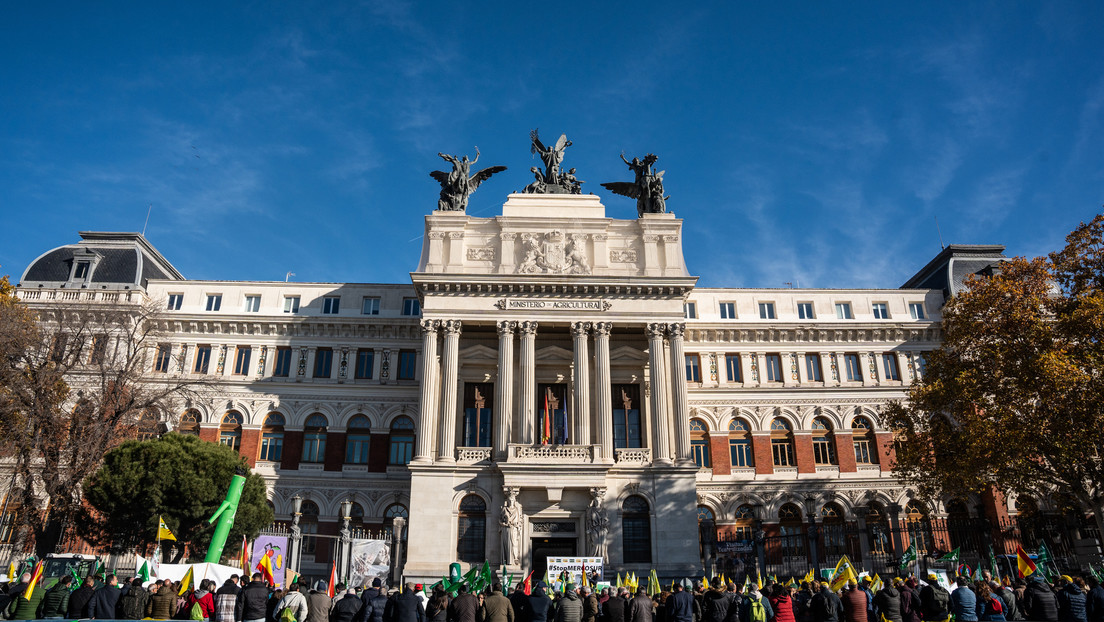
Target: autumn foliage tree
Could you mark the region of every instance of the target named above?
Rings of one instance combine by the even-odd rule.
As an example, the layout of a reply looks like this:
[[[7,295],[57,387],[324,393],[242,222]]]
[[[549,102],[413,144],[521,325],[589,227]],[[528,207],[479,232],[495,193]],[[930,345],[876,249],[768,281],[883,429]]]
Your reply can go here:
[[[979,492],[991,486],[1010,493],[1031,495],[1066,494],[1077,500],[1083,511],[1093,513],[1100,533],[1104,533],[1104,333],[1104,213],[1068,234],[1065,248],[1044,258],[1017,258],[1001,263],[992,275],[973,278],[943,309],[943,346],[930,354],[924,376],[911,390],[907,401],[888,409],[889,424],[897,429],[895,475],[918,486],[929,497]]]

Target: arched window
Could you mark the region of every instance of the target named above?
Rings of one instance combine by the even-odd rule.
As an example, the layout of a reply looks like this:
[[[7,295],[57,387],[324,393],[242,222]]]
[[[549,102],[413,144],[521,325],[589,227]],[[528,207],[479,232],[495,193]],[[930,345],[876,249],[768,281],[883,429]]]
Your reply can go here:
[[[812,437],[814,460],[815,464],[820,465],[832,465],[836,464],[836,454],[834,444],[834,440],[830,423],[825,418],[817,418],[812,422],[813,433]]]
[[[400,416],[393,421],[390,428],[390,438],[389,465],[406,465],[411,461],[414,450],[414,421],[407,416]]]
[[[150,440],[158,437],[162,430],[158,414],[154,409],[147,409],[142,412],[136,424],[136,438],[139,440]]]
[[[477,563],[486,559],[486,504],[482,498],[477,495],[469,494],[462,499],[459,507],[458,530],[457,559],[462,562]]]
[[[199,436],[199,424],[201,420],[201,415],[197,410],[191,409],[182,414],[178,429],[179,433],[184,435]]]
[[[318,542],[318,523],[320,511],[316,503],[310,500],[303,500],[301,508],[300,529],[301,527],[302,537],[303,554],[313,555],[316,551]]]
[[[320,413],[312,413],[306,420],[304,428],[303,453],[301,463],[321,463],[325,461],[328,419]]]
[[[12,542],[17,531],[15,527],[18,521],[19,511],[21,501],[22,489],[16,488],[9,491],[5,497],[2,505],[3,509],[3,513],[0,517],[0,544],[8,544]]]
[[[626,498],[622,507],[623,554],[625,563],[651,563],[652,558],[651,553],[650,512],[648,502],[642,497],[635,495]]]
[[[350,509],[350,529],[357,530],[364,530],[364,519],[365,513],[363,508],[359,503],[353,502]]]
[[[852,423],[854,449],[857,464],[878,464],[878,459],[873,426],[868,418],[864,417],[856,417]]]
[[[773,462],[774,466],[779,467],[789,467],[796,466],[792,429],[788,421],[780,417],[776,417],[771,424],[771,442]]]
[[[804,557],[806,553],[806,538],[804,532],[801,509],[795,503],[786,503],[779,510],[778,514],[780,529],[782,551],[784,557]]]
[[[698,419],[693,419],[689,423],[691,439],[691,451],[694,462],[699,468],[707,468],[711,466],[708,427],[705,423]]]
[[[752,540],[754,536],[755,511],[750,505],[744,504],[738,507],[734,514],[735,521],[734,530],[734,534],[737,539],[744,540]]]
[[[370,433],[371,423],[367,416],[358,413],[348,421],[347,427],[346,454],[345,460],[346,464],[368,464],[371,437]]]
[[[731,466],[735,468],[754,468],[754,461],[750,429],[750,425],[745,420],[736,418],[729,423],[729,439]]]
[[[219,443],[229,447],[236,452],[240,450],[242,433],[243,416],[238,411],[230,411],[224,415],[220,425],[219,432]]]
[[[872,553],[879,554],[887,554],[890,550],[889,536],[890,532],[888,520],[884,507],[877,503],[873,503],[869,507],[866,517],[866,522]]]
[[[384,516],[384,530],[388,538],[392,538],[394,519],[400,517],[408,520],[409,514],[407,509],[404,505],[396,503],[389,506],[385,509]],[[405,541],[407,534],[407,530],[405,526],[400,538]]]
[[[717,537],[717,532],[714,512],[708,507],[699,505],[697,508],[697,513],[699,533],[699,544],[703,547],[716,541]],[[704,551],[699,552],[704,554]]]
[[[277,462],[281,460],[285,421],[284,416],[277,412],[271,412],[266,417],[262,429],[262,434],[259,460],[264,461]]]
[[[928,552],[933,545],[931,524],[928,515],[927,508],[917,501],[913,500],[908,503],[905,508],[905,519],[910,543],[915,545],[918,553],[923,554]]]
[[[846,546],[846,538],[844,516],[844,510],[837,504],[831,501],[823,506],[820,513],[823,527],[825,554],[830,557],[838,557],[847,553]]]

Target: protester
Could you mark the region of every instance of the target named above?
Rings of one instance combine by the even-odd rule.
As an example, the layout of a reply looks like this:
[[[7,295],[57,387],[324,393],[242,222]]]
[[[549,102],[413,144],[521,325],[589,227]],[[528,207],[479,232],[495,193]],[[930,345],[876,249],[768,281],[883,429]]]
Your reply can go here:
[[[581,622],[583,614],[583,605],[576,590],[576,586],[572,583],[567,583],[565,589],[557,606],[554,618],[555,622]]]
[[[286,591],[282,589],[275,589],[266,602],[265,611],[265,616],[266,622],[277,622],[276,617],[277,607],[283,600],[286,595]]]
[[[72,582],[72,576],[62,576],[53,587],[46,591],[37,610],[37,616],[44,619],[55,619],[64,617],[67,611],[70,598],[70,589]]]
[[[494,583],[489,594],[485,596],[482,608],[483,612],[482,618],[483,622],[515,622],[515,611],[510,599],[505,596],[502,592],[502,585],[499,583]]]
[[[854,582],[850,580],[840,597],[844,609],[846,622],[868,622],[868,595]]]
[[[600,604],[598,598],[590,588],[586,587],[581,587],[579,591],[583,604],[583,622],[598,622],[600,614]]]
[[[654,609],[652,601],[647,595],[645,588],[639,587],[635,596],[629,601],[627,609],[628,611],[627,622],[653,622],[654,614]]]
[[[719,580],[716,576],[710,584],[710,589],[705,592],[702,599],[702,622],[725,622],[727,617],[732,600],[728,594],[722,590],[724,587]]]
[[[540,582],[531,591],[529,598],[529,609],[531,617],[531,622],[553,622],[555,614],[551,599],[545,594],[545,584]]]
[[[918,580],[914,577],[910,577],[897,588],[900,593],[901,611],[901,616],[904,622],[921,622],[922,618],[921,603],[918,590],[919,586]]]
[[[34,590],[29,599],[24,596],[29,584],[31,577],[30,573],[24,573],[21,577],[21,581],[14,591],[8,592],[13,601],[7,606],[11,612],[10,619],[23,620],[35,618],[38,607],[44,597],[44,590],[40,587]]]
[[[870,576],[864,576],[859,583],[859,589],[867,596],[867,618],[868,622],[879,622],[880,618],[877,606],[874,600],[874,594],[872,588],[872,580]]]
[[[769,602],[759,591],[756,585],[752,585],[749,591],[741,604],[741,609],[740,618],[741,622],[764,622],[772,619],[775,615]]]
[[[977,600],[975,595],[969,585],[969,581],[966,577],[960,576],[956,579],[957,588],[951,594],[951,604],[954,615],[957,622],[975,622],[979,619],[976,612]]]
[[[384,622],[384,616],[388,599],[386,594],[382,589],[382,582],[380,578],[374,578],[372,582],[372,587],[364,592],[361,596],[363,606],[358,618],[358,622]]]
[[[1006,620],[1003,602],[999,597],[992,593],[990,586],[984,582],[979,582],[976,588],[976,614],[979,620],[993,622],[1003,622]]]
[[[626,588],[622,587],[618,587],[616,593],[609,598],[603,605],[603,622],[626,622],[628,602],[627,596],[628,592]],[[523,619],[518,622],[526,622]]]
[[[388,603],[385,619],[389,622],[425,622],[425,612],[420,600],[414,590],[414,583],[410,582],[405,584],[405,589],[391,598]],[[478,599],[471,597],[476,602],[476,610],[478,610]]]
[[[891,584],[886,584],[875,596],[873,600],[874,610],[880,613],[881,618],[889,622],[903,622],[901,611],[900,593],[895,585],[901,580],[898,578]]]
[[[134,578],[131,582],[128,590],[119,597],[117,606],[120,619],[139,620],[144,618],[150,594],[142,586],[142,578]],[[233,622],[232,616],[227,622]]]
[[[333,605],[332,599],[328,595],[328,585],[325,581],[321,581],[316,584],[315,589],[310,590],[307,600],[308,604],[308,613],[307,622],[329,622],[330,611]]]
[[[1059,622],[1088,622],[1087,607],[1088,601],[1085,591],[1084,582],[1080,577],[1073,579],[1067,576],[1063,576],[1063,585],[1056,595],[1058,606],[1058,616]]]
[[[256,572],[251,576],[251,581],[240,590],[235,600],[235,610],[234,619],[238,622],[262,622],[266,619],[267,603],[270,595],[269,590],[263,579],[263,574]]]
[[[212,620],[215,622],[234,622],[235,611],[236,609],[237,597],[241,589],[238,585],[238,575],[232,575],[214,594],[215,611]]]
[[[460,584],[458,594],[450,603],[448,607],[448,614],[447,618],[448,622],[479,622],[478,618],[480,611],[480,606],[479,599],[475,596],[469,593],[469,588],[467,584]],[[395,622],[392,620],[387,620],[387,622]]]
[[[105,578],[105,585],[97,590],[94,593],[88,604],[88,613],[87,617],[93,619],[117,619],[116,606],[121,595],[121,593],[117,586],[117,578],[113,575],[107,575]]]
[[[147,600],[145,613],[146,617],[156,620],[167,620],[172,618],[176,614],[177,596],[172,589],[171,582],[166,581],[155,583],[158,587],[156,591],[151,594]],[[74,592],[74,598],[77,592]],[[72,597],[70,601],[72,604]]]
[[[1006,620],[1020,620],[1016,596],[1013,590],[1003,587],[998,581],[994,580],[989,582],[989,586],[992,594],[1000,599],[1004,610],[1004,615]]]
[[[277,618],[281,617],[281,613],[285,608],[289,609],[296,622],[305,622],[309,614],[309,608],[306,596],[301,593],[301,587],[297,582],[288,587],[288,590],[281,600],[276,604],[274,613]]]
[[[927,585],[920,590],[921,611],[925,621],[934,622],[944,622],[951,618],[951,606],[950,593],[938,583],[937,575],[929,574]]]
[[[845,615],[842,602],[838,595],[831,591],[827,582],[814,582],[814,585],[819,586],[819,590],[813,597],[810,602],[810,608],[812,611],[814,622],[839,622]]]
[[[810,607],[810,603],[814,595],[809,582],[803,581],[799,589],[793,596],[795,615],[798,622],[813,622],[813,615]]]
[[[335,586],[335,599],[332,610],[330,614],[330,622],[354,622],[363,606],[362,602],[355,592],[355,590],[347,589],[345,584],[340,583]]]
[[[687,586],[683,584],[675,584],[674,591],[666,600],[664,607],[667,622],[694,622],[696,604],[694,596],[687,591]]]
[[[794,614],[794,607],[792,598],[789,594],[789,590],[784,586],[780,584],[774,584],[771,591],[771,595],[768,600],[774,613],[774,622],[796,622],[796,618]]]
[[[509,599],[512,605],[516,622],[532,622],[532,613],[529,604],[529,595],[525,593],[526,582],[517,583],[514,591],[510,594]]]
[[[1037,622],[1058,622],[1058,603],[1055,594],[1045,582],[1043,578],[1036,572],[1031,578],[1024,591],[1023,604],[1023,611],[1025,619]]]
[[[1086,580],[1090,589],[1087,598],[1087,617],[1089,622],[1104,622],[1104,588],[1096,577],[1091,576]]]

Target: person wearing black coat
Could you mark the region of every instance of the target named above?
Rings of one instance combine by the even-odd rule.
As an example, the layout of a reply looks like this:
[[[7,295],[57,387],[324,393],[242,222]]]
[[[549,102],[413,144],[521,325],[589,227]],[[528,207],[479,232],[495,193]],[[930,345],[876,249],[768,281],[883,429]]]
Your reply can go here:
[[[332,609],[329,616],[330,622],[354,622],[359,614],[363,606],[361,599],[352,591],[346,592],[342,598],[336,598],[347,589],[344,584],[338,584],[335,588],[335,598]]]
[[[550,598],[546,595],[543,582],[540,582],[536,588],[532,589],[529,599],[529,609],[531,613],[531,618],[530,622],[554,622],[555,616],[555,609]]]
[[[364,591],[361,597],[363,606],[357,618],[357,622],[384,622],[384,616],[386,607],[388,600],[386,593],[381,589],[382,583],[379,578],[375,578],[370,589]]]
[[[238,592],[235,605],[235,620],[239,622],[258,622],[266,619],[267,603],[270,593],[261,573],[253,573],[251,581]]]
[[[529,596],[524,593],[524,582],[517,584],[515,591],[509,595],[509,599],[514,609],[515,622],[532,622],[532,614],[529,603]]]
[[[1087,614],[1089,622],[1104,622],[1104,588],[1095,577],[1088,577],[1087,582],[1090,590],[1087,596]]]
[[[88,613],[87,606],[95,592],[92,579],[88,578],[84,582],[81,587],[74,591],[70,596],[66,614],[66,617],[73,619],[84,618],[88,618]]]
[[[626,622],[627,610],[627,601],[625,597],[627,590],[623,587],[619,587],[615,593],[602,605],[603,617],[603,622]]]
[[[384,618],[385,622],[426,622],[424,608],[414,589],[414,583],[410,582],[406,584],[403,592],[395,595],[388,600]]]
[[[118,601],[124,590],[117,588],[117,580],[114,575],[109,575],[105,578],[106,584],[96,591],[93,595],[88,604],[88,618],[99,619],[117,619],[117,614],[116,609]]]
[[[1037,622],[1058,622],[1058,602],[1050,588],[1043,580],[1040,575],[1028,583],[1024,593],[1024,605],[1023,612],[1025,619]]]
[[[893,585],[889,585],[878,591],[874,599],[874,605],[881,614],[882,617],[889,622],[903,622],[901,610],[901,605],[900,592]]]

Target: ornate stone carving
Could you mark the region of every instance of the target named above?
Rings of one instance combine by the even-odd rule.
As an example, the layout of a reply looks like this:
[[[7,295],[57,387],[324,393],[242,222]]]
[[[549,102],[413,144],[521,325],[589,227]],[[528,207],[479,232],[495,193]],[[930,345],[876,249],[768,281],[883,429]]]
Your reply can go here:
[[[612,324],[609,322],[596,322],[592,324],[595,335],[601,335],[608,336],[612,328]]]
[[[679,241],[679,237],[676,235],[667,235],[663,236],[664,243],[675,243]]]
[[[347,378],[349,348],[345,346],[341,348],[341,353],[339,361],[339,378]]]
[[[710,378],[711,382],[718,382],[718,372],[717,357],[716,353],[709,353]]]
[[[181,352],[178,361],[178,372],[183,374],[185,367],[185,362],[187,357],[188,347],[186,343],[181,346]]]
[[[299,350],[299,356],[296,375],[299,379],[305,377],[307,361],[307,356],[308,352],[306,346],[301,346]]]
[[[588,445],[547,445],[541,446],[511,445],[512,460],[554,464],[559,463],[588,463],[593,461],[593,448]]]
[[[495,257],[495,249],[492,247],[469,247],[466,252],[466,258],[471,261],[494,261]]]
[[[646,325],[645,330],[646,335],[650,338],[663,337],[666,333],[667,325],[662,323],[650,323]]]
[[[596,487],[590,489],[591,501],[586,514],[586,530],[591,557],[601,557],[604,561],[608,561],[606,540],[609,529],[609,521],[605,511],[602,506],[602,499],[605,495],[606,489],[602,487]]]
[[[646,465],[651,463],[651,452],[650,448],[617,448],[615,451],[615,461],[619,464],[631,465],[635,464],[642,465]]]
[[[591,270],[585,248],[586,234],[577,234],[565,235],[562,231],[555,230],[544,234],[522,234],[524,256],[516,271],[521,274],[543,273],[556,274],[590,274]]]
[[[499,336],[512,336],[518,325],[518,322],[514,321],[500,321],[496,323]]]
[[[793,381],[799,381],[799,372],[796,353],[790,353],[791,365],[791,377]]]
[[[445,238],[445,233],[440,231],[430,231],[427,236],[432,240],[440,240]]]
[[[672,323],[668,325],[668,337],[673,338],[682,339],[684,336],[686,327],[685,323]]]
[[[444,320],[442,324],[443,329],[446,334],[454,334],[459,335],[461,332],[462,321],[458,320]]]
[[[485,462],[489,462],[491,458],[491,448],[487,447],[459,447],[457,450],[456,462],[467,464],[473,464]]]
[[[611,263],[637,263],[637,252],[633,249],[610,249],[609,254],[609,259]]]
[[[515,240],[517,236],[517,232],[502,232],[498,234],[500,239],[506,241],[511,241]]]
[[[381,382],[385,382],[389,377],[391,349],[383,349],[381,355],[381,370],[380,374]]]
[[[579,337],[580,336],[585,337],[589,334],[592,324],[589,322],[572,322],[570,328],[573,336]]]
[[[535,335],[537,331],[538,327],[538,323],[534,321],[522,321],[518,323],[518,327],[520,334],[524,335],[531,334]]]
[[[227,345],[221,345],[219,351],[219,355],[217,363],[217,374],[220,375],[224,374],[225,362],[228,347]]]
[[[517,500],[518,488],[510,487],[504,489],[506,496],[501,512],[500,522],[501,528],[501,541],[503,565],[516,565],[520,564],[521,550],[522,524],[524,519],[520,504]]]
[[[440,320],[434,320],[424,319],[420,321],[420,326],[423,332],[423,333],[436,332],[440,327]]]
[[[450,240],[458,240],[463,239],[464,235],[464,231],[451,231],[447,233]]]

